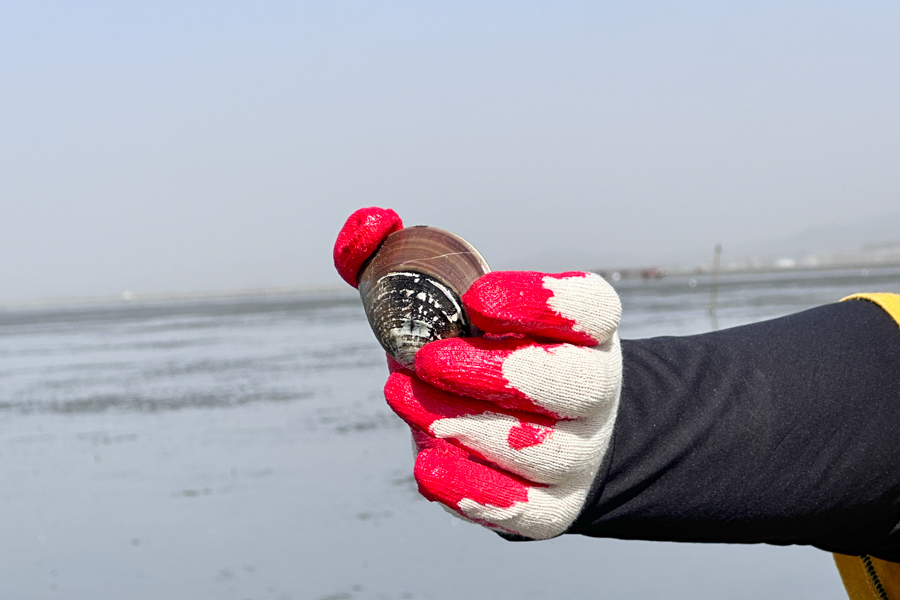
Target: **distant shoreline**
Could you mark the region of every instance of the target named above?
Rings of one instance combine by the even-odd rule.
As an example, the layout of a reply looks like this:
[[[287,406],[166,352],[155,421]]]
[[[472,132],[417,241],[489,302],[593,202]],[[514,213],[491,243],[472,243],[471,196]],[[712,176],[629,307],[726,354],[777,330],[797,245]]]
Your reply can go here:
[[[0,301],[0,312],[19,309],[108,305],[121,305],[159,302],[224,300],[257,297],[263,298],[294,296],[307,298],[314,297],[352,298],[356,296],[356,292],[344,284],[328,284],[330,285],[292,286],[182,292],[142,293],[124,292],[114,295],[55,297]],[[900,268],[900,261],[885,262],[836,262],[815,265],[797,264],[788,266],[762,265],[757,267],[726,265],[720,269],[719,276],[780,274],[854,270],[866,270]],[[713,272],[710,266],[703,265],[690,268],[635,267],[618,269],[589,269],[610,281],[642,279],[661,279],[676,277],[711,276]]]
[[[831,262],[827,263],[809,264],[796,263],[780,265],[767,263],[763,265],[755,266],[742,264],[738,265],[723,265],[718,272],[719,276],[736,275],[802,272],[818,272],[842,270],[859,270],[900,268],[900,260],[883,262],[867,261]],[[658,279],[668,277],[687,277],[699,275],[711,275],[715,272],[710,265],[702,265],[689,268],[678,267],[674,268],[637,267],[618,269],[590,269],[590,271],[598,274],[608,280],[615,281],[622,279]]]

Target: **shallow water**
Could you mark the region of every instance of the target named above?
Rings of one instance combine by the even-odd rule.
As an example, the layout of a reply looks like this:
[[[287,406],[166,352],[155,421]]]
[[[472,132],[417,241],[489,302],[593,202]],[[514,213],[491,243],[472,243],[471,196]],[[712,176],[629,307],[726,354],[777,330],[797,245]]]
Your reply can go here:
[[[380,394],[387,370],[355,294],[348,292],[44,307],[22,307],[0,311],[0,515],[4,543],[0,547],[0,593],[6,598],[331,598],[679,598],[843,598],[842,588],[828,554],[809,548],[654,543],[588,539],[573,535],[541,543],[508,543],[489,532],[462,523],[418,496],[411,475],[412,456],[406,427],[388,410]],[[900,291],[898,268],[804,273],[781,273],[722,277],[718,285],[716,325],[728,327],[794,312],[859,291]],[[709,277],[673,277],[660,280],[617,282],[624,305],[623,338],[697,333],[711,329]]]

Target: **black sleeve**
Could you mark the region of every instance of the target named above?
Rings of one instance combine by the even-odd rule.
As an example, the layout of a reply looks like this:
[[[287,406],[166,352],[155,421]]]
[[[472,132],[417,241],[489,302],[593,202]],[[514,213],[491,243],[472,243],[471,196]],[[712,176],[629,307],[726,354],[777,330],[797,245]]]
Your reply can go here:
[[[853,300],[751,325],[695,336],[623,341],[624,378],[621,402],[612,444],[585,509],[569,532],[585,535],[649,540],[789,544],[807,544],[846,554],[868,554],[900,562],[900,327],[884,310],[869,301]]]

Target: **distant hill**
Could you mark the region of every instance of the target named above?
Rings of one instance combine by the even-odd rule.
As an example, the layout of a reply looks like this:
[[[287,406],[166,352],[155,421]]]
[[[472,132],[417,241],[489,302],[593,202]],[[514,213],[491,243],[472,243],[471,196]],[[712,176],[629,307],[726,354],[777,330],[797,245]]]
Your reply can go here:
[[[732,245],[726,239],[722,240],[723,250],[722,263],[724,268],[796,267],[819,266],[825,264],[876,263],[882,262],[900,263],[900,210],[855,221],[827,226],[807,228],[794,234],[757,242]],[[713,256],[712,244],[706,246],[674,248],[665,255],[650,258],[644,253],[622,251],[610,252],[600,248],[593,250],[573,248],[545,248],[536,253],[497,263],[495,268],[547,271],[612,269],[658,267],[665,269],[679,270],[710,266]]]
[[[744,262],[751,263],[781,263],[781,266],[789,266],[791,262],[810,265],[825,263],[872,262],[900,262],[900,210],[856,221],[828,226],[809,228],[793,235],[778,238],[768,241],[725,248],[724,263]]]

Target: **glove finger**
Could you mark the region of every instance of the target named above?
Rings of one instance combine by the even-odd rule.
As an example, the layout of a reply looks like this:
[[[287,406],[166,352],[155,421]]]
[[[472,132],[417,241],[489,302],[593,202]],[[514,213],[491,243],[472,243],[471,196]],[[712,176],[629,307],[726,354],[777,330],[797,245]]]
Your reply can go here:
[[[358,276],[361,267],[388,235],[403,228],[402,221],[394,210],[375,207],[360,209],[351,214],[338,234],[333,251],[334,264],[341,277],[355,289],[358,285]]]
[[[415,360],[416,375],[424,381],[444,391],[493,403],[504,408],[548,415],[555,418],[579,418],[597,414],[616,401],[621,384],[621,349],[616,334],[601,346],[590,348],[566,344],[542,345],[526,339],[452,338],[429,343],[418,351]]]
[[[437,450],[447,454],[456,456],[462,459],[466,458],[470,455],[462,449],[453,445],[445,440],[433,437],[418,427],[410,426],[414,449],[414,456],[416,456],[424,450],[431,449]],[[473,522],[458,512],[444,505],[441,506],[448,512],[455,517],[467,522]]]
[[[518,333],[581,345],[593,346],[609,340],[617,328],[621,314],[621,307],[617,294],[604,279],[594,273],[576,272],[549,274],[533,272],[497,271],[486,274],[478,279],[462,297],[467,314],[478,328],[491,333]]]
[[[507,471],[537,483],[552,484],[561,482],[584,470],[592,467],[598,455],[598,449],[606,446],[611,428],[602,426],[609,420],[605,414],[602,420],[597,418],[575,421],[557,422],[547,417],[501,409],[492,404],[470,400],[443,392],[403,373],[394,373],[389,379],[385,389],[385,395],[391,408],[413,428],[418,428],[439,440],[447,440],[476,456]],[[424,446],[420,443],[416,444],[420,451]]]
[[[555,486],[542,486],[533,484],[514,475],[481,463],[476,459],[463,457],[458,454],[431,448],[421,451],[417,457],[414,473],[421,494],[430,500],[438,502],[468,519],[495,530],[511,533],[534,539],[547,539],[563,533],[570,526],[582,508],[593,473],[586,473],[566,484]]]
[[[451,440],[468,452],[473,453],[486,460],[493,462],[498,447],[519,449],[540,444],[552,433],[556,421],[546,416],[519,412],[500,408],[493,404],[474,400],[451,394],[435,388],[410,375],[408,371],[391,373],[385,385],[384,392],[388,404],[392,410],[412,427],[421,429],[433,437]]]

